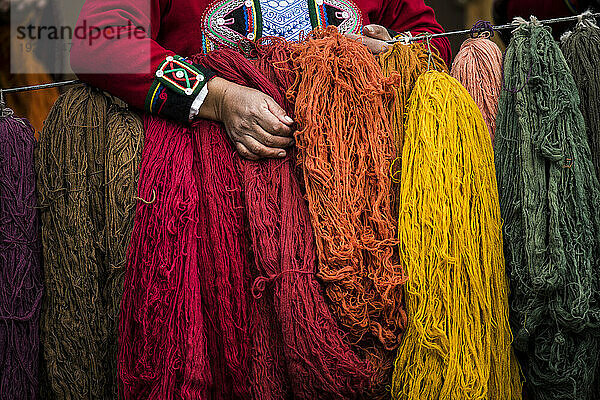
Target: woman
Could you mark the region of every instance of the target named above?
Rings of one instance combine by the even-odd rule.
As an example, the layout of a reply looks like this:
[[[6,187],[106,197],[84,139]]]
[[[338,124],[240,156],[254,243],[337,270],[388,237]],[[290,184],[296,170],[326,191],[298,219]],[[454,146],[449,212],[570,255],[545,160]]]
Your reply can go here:
[[[225,81],[200,66],[190,64],[176,56],[189,56],[219,46],[235,46],[240,39],[255,40],[262,36],[281,36],[290,40],[296,40],[317,26],[336,25],[342,32],[362,40],[375,54],[387,48],[385,41],[397,32],[409,31],[414,34],[422,32],[441,33],[442,29],[435,19],[433,10],[425,5],[423,0],[354,0],[307,0],[217,0],[211,3],[207,0],[87,0],[79,16],[78,27],[89,34],[84,38],[74,39],[71,54],[72,69],[83,80],[125,100],[132,106],[182,122],[195,118],[204,118],[223,122],[238,152],[246,158],[285,157],[287,148],[292,144],[292,121],[270,97],[258,91]],[[169,84],[168,76],[163,75],[167,65],[172,65],[173,60],[192,75],[203,79],[186,87]],[[446,62],[450,62],[450,46],[446,38],[431,40]],[[115,31],[119,32],[119,39],[115,39]]]
[[[218,0],[211,4],[204,0],[87,0],[78,20],[78,38],[74,41],[71,56],[72,69],[85,81],[123,99],[132,106],[183,123],[198,118],[222,121],[230,138],[241,155],[250,159],[285,156],[287,148],[292,145],[293,122],[273,99],[262,92],[230,82],[217,76],[211,71],[182,58],[223,46],[235,47],[240,40],[253,40],[267,36],[278,36],[295,41],[316,27],[333,24],[341,31],[363,41],[375,54],[387,47],[385,41],[394,36],[387,28],[400,32],[442,32],[441,28],[435,21],[433,11],[420,0],[359,0],[358,5],[348,0]],[[211,399],[250,398],[244,394],[250,389],[246,379],[236,376],[231,387],[221,387],[221,377],[210,382]],[[233,363],[225,365],[227,360],[219,355],[211,363],[211,372],[218,374],[226,368],[233,368]],[[448,43],[444,38],[432,41],[447,60],[450,56]],[[131,398],[139,398],[136,384],[123,380],[123,384],[129,391]],[[224,331],[211,326],[205,329],[213,339]],[[219,311],[209,308],[207,321]],[[144,379],[159,380],[156,376],[148,377],[144,374]],[[240,346],[230,345],[233,353]],[[263,398],[259,392],[254,398]]]

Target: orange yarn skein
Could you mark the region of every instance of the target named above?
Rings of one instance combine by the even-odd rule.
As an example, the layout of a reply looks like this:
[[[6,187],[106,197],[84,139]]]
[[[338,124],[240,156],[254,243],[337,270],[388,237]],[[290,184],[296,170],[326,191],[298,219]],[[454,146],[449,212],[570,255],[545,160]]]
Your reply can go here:
[[[297,76],[288,96],[295,100],[296,118],[300,125],[296,137],[319,259],[319,274],[332,310],[340,323],[349,333],[357,348],[371,363],[377,376],[372,379],[373,389],[382,395],[391,378],[393,355],[407,322],[405,309],[402,300],[402,287],[407,278],[398,261],[396,224],[392,213],[390,163],[397,156],[389,121],[388,108],[392,99],[391,79],[386,79],[376,59],[363,44],[342,35],[333,27],[314,31],[303,41],[291,46],[291,57]]]

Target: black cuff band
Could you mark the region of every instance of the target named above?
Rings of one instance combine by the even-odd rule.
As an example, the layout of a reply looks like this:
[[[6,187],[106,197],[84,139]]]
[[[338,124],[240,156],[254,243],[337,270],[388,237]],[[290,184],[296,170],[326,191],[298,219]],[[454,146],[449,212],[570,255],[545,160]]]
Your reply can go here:
[[[168,56],[159,66],[155,73],[155,79],[147,95],[145,105],[145,111],[162,116],[169,119],[184,123],[189,122],[189,115],[192,104],[200,92],[210,80],[215,76],[215,72],[206,67],[191,63],[186,59],[176,56]]]

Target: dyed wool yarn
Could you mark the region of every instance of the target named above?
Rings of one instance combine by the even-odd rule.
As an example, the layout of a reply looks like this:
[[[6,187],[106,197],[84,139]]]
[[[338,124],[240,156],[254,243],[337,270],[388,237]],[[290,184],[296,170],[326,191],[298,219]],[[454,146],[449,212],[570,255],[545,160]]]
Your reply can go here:
[[[397,219],[399,207],[401,158],[406,120],[407,104],[413,88],[419,76],[430,69],[447,72],[446,63],[434,52],[430,52],[426,44],[416,42],[409,44],[397,43],[388,51],[379,56],[379,61],[385,77],[399,76],[398,80],[393,87],[394,99],[390,106],[389,112],[390,118],[390,126],[395,138],[396,158],[392,163],[390,172],[392,176],[392,215]]]
[[[419,76],[430,69],[447,72],[447,68],[443,60],[438,56],[436,52],[432,53],[431,58],[426,44],[416,42],[409,44],[397,43],[386,52],[379,55],[379,61],[385,76],[399,75],[400,79],[394,86],[394,100],[391,104],[390,116],[391,128],[394,133],[396,149],[399,157],[401,155],[404,133],[406,119],[407,103],[413,88]]]
[[[290,43],[283,39],[278,37],[267,37],[259,40],[256,44],[256,66],[267,78],[281,90],[286,93],[286,97],[283,101],[282,106],[288,115],[294,115],[294,105],[291,98],[287,98],[287,92],[292,86],[295,80],[296,76],[290,55]]]
[[[33,159],[36,143],[33,129],[27,120],[6,115],[0,117],[0,398],[4,400],[30,400],[38,398],[39,320],[43,286],[41,264],[41,247],[35,187],[34,161]]]
[[[206,323],[208,351],[213,379],[211,398],[225,400],[251,398],[278,399],[285,398],[289,390],[282,364],[283,356],[272,304],[251,301],[251,257],[246,237],[246,215],[241,178],[236,166],[236,156],[221,124],[200,120],[190,132],[193,142],[194,156],[193,171],[200,195],[200,257],[202,268],[202,297]]]
[[[424,74],[418,79],[409,101],[403,153],[399,225],[400,259],[409,277],[405,290],[409,322],[395,364],[392,392],[393,399],[521,399],[521,388],[518,365],[511,349],[511,335],[508,319],[508,284],[504,270],[501,225],[491,143],[481,114],[473,100],[459,82],[445,73],[433,71]]]
[[[481,112],[493,142],[496,125],[496,121],[500,91],[502,84],[502,52],[495,43],[483,36],[466,39],[457,53],[451,68],[451,75],[463,85],[471,95]]]
[[[226,189],[235,193],[235,186],[226,183],[233,181],[230,177],[236,170],[240,175],[247,221],[253,253],[253,264],[258,275],[252,289],[257,302],[274,310],[276,332],[255,331],[263,340],[255,340],[253,369],[257,368],[270,375],[279,369],[282,361],[285,368],[285,375],[274,374],[275,382],[268,376],[256,374],[253,390],[258,399],[271,395],[261,383],[288,382],[293,397],[301,399],[328,398],[353,398],[368,380],[368,367],[353,354],[327,307],[318,282],[315,278],[316,256],[308,210],[293,170],[295,162],[292,154],[283,160],[266,160],[255,162],[242,159],[235,153],[222,126],[219,133],[206,134],[202,126],[207,122],[199,122],[197,128],[203,170],[207,175],[203,181],[207,185]],[[250,62],[234,51],[221,50],[209,53],[201,62],[218,71],[220,76],[237,83],[258,89],[270,95],[280,104],[285,105],[284,98],[285,88],[279,88],[271,82]],[[276,358],[264,357],[268,352],[275,353]],[[277,344],[275,349],[266,348],[271,343]],[[277,348],[283,349],[283,354],[277,354]],[[227,193],[220,189],[224,198]]]
[[[548,29],[533,21],[528,24],[524,21],[514,34],[505,56],[504,71],[504,89],[500,95],[496,137],[496,165],[502,213],[506,262],[511,284],[511,321],[515,338],[514,344],[524,371],[528,390],[536,400],[555,399],[596,399],[598,393],[592,384],[598,380],[598,369],[600,306],[600,213],[600,190],[591,160],[576,86],[567,64]]]
[[[105,278],[103,232],[99,223],[105,212],[100,195],[104,172],[103,165],[97,164],[103,154],[108,100],[104,95],[88,87],[78,86],[61,95],[50,112],[41,135],[36,161],[37,182],[41,212],[45,291],[42,309],[41,330],[44,372],[48,387],[41,388],[48,399],[102,399],[106,397],[107,380],[106,373],[105,345],[107,338],[106,316],[103,308],[101,283]]]
[[[245,222],[246,214],[240,177],[235,164],[235,150],[223,143],[223,127],[219,124],[202,121],[198,126],[190,131],[194,156],[193,172],[200,195],[200,262],[202,266],[202,293],[208,331],[208,345],[214,382],[212,398],[227,400],[251,398],[252,387],[250,366],[253,359],[251,330],[271,315],[272,311],[263,310],[259,315],[252,312],[250,262],[248,255],[249,247],[246,239]],[[273,394],[285,389],[278,385]]]
[[[330,306],[342,326],[350,333],[352,341],[366,343],[362,348],[374,370],[380,372],[389,363],[376,356],[377,351],[370,351],[368,346],[379,346],[391,352],[397,347],[406,323],[406,315],[402,301],[402,287],[407,277],[398,262],[396,247],[396,229],[391,207],[391,192],[390,163],[395,157],[396,151],[386,111],[392,98],[390,87],[384,87],[385,78],[375,58],[362,43],[344,37],[334,28],[314,31],[306,40],[292,46],[292,60],[297,77],[289,95],[295,100],[295,111],[299,127],[295,135],[302,167],[311,220],[314,231],[319,262],[319,276],[323,282]],[[371,382],[377,390],[384,390],[389,381],[391,370],[373,377],[381,379]]]
[[[147,115],[144,119],[145,139],[138,188],[138,200],[133,231],[127,257],[119,336],[119,376],[123,383],[123,399],[207,399],[210,380],[200,289],[200,277],[203,269],[198,254],[199,197],[192,171],[193,150],[191,137],[183,126]]]
[[[255,398],[351,398],[367,379],[365,367],[350,350],[329,311],[315,279],[315,255],[306,205],[290,167],[292,160],[269,160],[254,162],[239,159],[221,124],[200,120],[190,130],[149,115],[146,119],[146,143],[137,195],[147,200],[139,202],[129,255],[120,334],[120,362],[125,398],[187,399],[220,398],[250,398],[250,389]],[[283,95],[254,65],[232,50],[219,50],[194,59],[216,70],[224,78],[263,90],[283,103]],[[258,301],[249,301],[250,261],[259,275],[252,289]],[[246,228],[252,241],[252,259],[247,259]]]
[[[245,356],[244,369],[233,387],[246,388],[252,392],[255,398],[268,399],[280,399],[292,396],[291,380],[305,379],[303,375],[288,377],[288,368],[283,344],[285,339],[278,318],[278,314],[272,296],[252,295],[255,290],[251,280],[263,274],[262,269],[253,257],[247,257],[247,248],[252,248],[254,257],[260,257],[261,248],[249,243],[246,237],[249,227],[244,227],[256,217],[250,217],[244,195],[244,183],[239,170],[239,159],[224,132],[222,125],[208,126],[203,121],[196,129],[197,172],[203,184],[200,188],[206,192],[209,219],[203,221],[211,238],[204,250],[203,256],[208,259],[215,257],[227,260],[238,259],[239,265],[234,267],[235,274],[224,273],[236,294],[232,296],[249,316],[242,318],[237,317],[221,321],[217,331],[217,337],[233,336],[236,331],[233,327],[237,326],[243,334],[244,342],[233,337],[228,342],[244,346],[244,352],[236,352]],[[267,39],[262,40],[256,45],[249,43],[253,52],[246,55],[256,59],[255,63],[251,63],[238,53],[226,50],[212,52],[208,58],[198,54],[195,61],[205,63],[227,79],[240,84],[262,90],[261,85],[274,86],[261,74],[260,69],[273,79],[284,78],[285,74],[279,72],[278,64],[288,57],[285,40],[278,38],[268,38],[270,46],[264,45]],[[229,300],[219,298],[223,295],[218,288],[210,287],[212,302],[206,306],[226,304]],[[275,207],[275,199],[269,199],[265,206]],[[233,363],[227,361],[222,364],[236,370]],[[215,369],[213,363],[213,374],[221,374]],[[223,268],[217,266],[216,275]],[[240,326],[239,320],[248,321]],[[259,215],[258,220],[269,217]],[[232,398],[222,394],[223,399]],[[219,386],[215,376],[215,387]],[[209,348],[215,348],[209,341]],[[221,250],[221,246],[230,247]],[[219,345],[213,352],[219,350]],[[238,283],[232,282],[234,278]]]
[[[583,19],[575,28],[573,32],[563,37],[561,48],[564,56],[571,71],[579,92],[580,102],[580,109],[584,117],[587,133],[588,141],[591,148],[591,153],[597,176],[600,177],[600,70],[598,66],[600,62],[600,28],[589,19]]]
[[[126,255],[133,228],[136,205],[136,196],[140,165],[144,140],[144,129],[142,120],[138,115],[113,104],[107,116],[105,160],[105,178],[104,182],[105,192],[105,246],[106,250],[105,257],[106,279],[103,286],[103,299],[105,306],[108,340],[108,368],[107,372],[113,399],[118,399],[117,367],[119,317],[120,313],[126,263]]]
[[[283,394],[290,390],[285,385],[284,374],[277,360],[282,361],[281,342],[269,340],[268,347],[262,347],[258,342],[260,337],[274,337],[278,329],[273,325],[274,311],[269,304],[253,302],[251,294],[251,259],[245,231],[246,212],[240,174],[236,166],[236,156],[222,125],[200,120],[191,132],[194,152],[194,164],[193,171],[200,193],[200,230],[201,234],[200,255],[203,268],[203,296],[207,324],[209,353],[214,382],[212,396],[218,400],[251,398],[251,392],[256,393],[257,398],[273,399],[284,398]],[[271,362],[263,371],[257,364],[266,351]],[[221,75],[222,71],[228,71],[227,65],[214,68]]]
[[[97,90],[84,86],[75,86],[59,97],[46,121],[36,156],[36,171],[41,215],[45,292],[42,308],[41,329],[43,353],[42,396],[51,399],[96,399],[115,398],[117,394],[116,353],[116,328],[123,281],[122,274],[123,258],[132,226],[135,185],[141,149],[142,125],[138,117],[116,108],[112,100]]]

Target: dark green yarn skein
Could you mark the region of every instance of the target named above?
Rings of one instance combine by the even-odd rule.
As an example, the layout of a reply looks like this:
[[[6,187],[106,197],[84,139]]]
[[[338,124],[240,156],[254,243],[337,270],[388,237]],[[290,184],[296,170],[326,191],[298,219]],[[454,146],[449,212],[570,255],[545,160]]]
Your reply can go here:
[[[598,359],[600,352],[600,197],[599,184],[595,175],[574,80],[559,48],[548,30],[534,21],[523,23],[515,32],[505,56],[504,71],[504,87],[499,100],[495,152],[501,211],[504,222],[504,250],[511,288],[511,323],[514,335],[514,346],[519,356],[528,390],[536,400],[554,400],[559,399],[590,400],[599,398],[592,386],[598,373]]]
[[[571,70],[578,89],[581,102],[580,107],[585,121],[588,139],[592,153],[592,158],[598,178],[600,175],[600,29],[591,19],[582,19],[572,32],[563,36],[561,47],[562,51]]]

